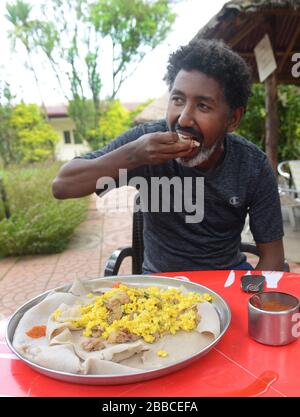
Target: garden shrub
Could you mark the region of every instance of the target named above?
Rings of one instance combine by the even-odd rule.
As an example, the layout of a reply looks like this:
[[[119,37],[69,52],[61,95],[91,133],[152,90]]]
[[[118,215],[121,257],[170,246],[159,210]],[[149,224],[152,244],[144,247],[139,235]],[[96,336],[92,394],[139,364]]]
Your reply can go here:
[[[51,184],[59,169],[60,163],[51,163],[51,164],[32,166],[28,168],[13,168],[4,172],[4,183],[8,197],[9,207],[11,212],[11,216],[8,220],[4,216],[3,208],[0,209],[0,257],[14,255],[41,254],[61,252],[67,245],[75,229],[84,218],[87,210],[88,198],[81,199],[59,200],[54,199],[51,190]]]

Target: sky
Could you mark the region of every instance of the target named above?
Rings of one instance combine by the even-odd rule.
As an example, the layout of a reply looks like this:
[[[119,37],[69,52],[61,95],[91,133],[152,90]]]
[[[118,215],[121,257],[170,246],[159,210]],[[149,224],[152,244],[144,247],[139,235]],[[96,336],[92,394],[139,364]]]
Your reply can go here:
[[[174,6],[174,11],[178,15],[171,32],[165,41],[151,52],[147,54],[134,73],[122,86],[117,97],[123,102],[142,102],[150,98],[155,98],[163,95],[167,88],[163,79],[166,69],[169,54],[174,51],[180,46],[188,43],[196,34],[225,4],[225,0],[184,0]],[[1,79],[9,82],[18,102],[21,98],[27,103],[31,102],[40,103],[41,101],[32,73],[26,67],[26,53],[20,48],[12,54],[11,46],[6,34],[10,26],[4,16],[6,0],[0,0],[0,43],[1,47],[0,60],[0,69]],[[46,105],[60,104],[65,102],[51,73],[46,67],[42,67],[39,73],[42,77],[42,95]],[[103,89],[101,93],[103,97],[111,92],[110,76],[104,72],[102,76]],[[39,4],[42,0],[26,0],[32,4]]]

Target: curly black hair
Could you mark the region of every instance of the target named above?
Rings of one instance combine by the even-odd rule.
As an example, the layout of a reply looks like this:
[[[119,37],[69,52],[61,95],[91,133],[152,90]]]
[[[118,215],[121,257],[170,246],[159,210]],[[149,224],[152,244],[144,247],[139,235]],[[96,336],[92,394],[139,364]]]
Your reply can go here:
[[[225,97],[232,111],[241,106],[246,109],[248,99],[251,95],[251,70],[244,60],[236,53],[229,48],[223,41],[203,39],[199,38],[180,48],[170,55],[167,68],[167,72],[164,78],[170,90],[179,71],[182,70],[188,71],[197,70],[214,79],[218,82],[223,89]]]

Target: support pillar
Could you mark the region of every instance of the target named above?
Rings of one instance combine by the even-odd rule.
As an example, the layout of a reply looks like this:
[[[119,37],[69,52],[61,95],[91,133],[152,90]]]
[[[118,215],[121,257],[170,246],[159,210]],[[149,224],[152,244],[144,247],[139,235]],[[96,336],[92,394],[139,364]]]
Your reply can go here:
[[[265,149],[267,156],[269,159],[276,175],[277,175],[278,155],[279,122],[278,109],[276,70],[265,80],[266,94],[266,102],[265,100],[266,108],[266,132]]]

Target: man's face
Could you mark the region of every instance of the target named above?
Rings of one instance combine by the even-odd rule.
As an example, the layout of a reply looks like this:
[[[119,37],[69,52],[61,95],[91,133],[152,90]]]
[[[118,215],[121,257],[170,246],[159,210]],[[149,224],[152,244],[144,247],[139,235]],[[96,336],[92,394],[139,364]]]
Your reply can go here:
[[[230,124],[230,109],[227,103],[222,89],[217,81],[196,70],[190,71],[181,70],[177,75],[170,93],[167,115],[167,121],[169,130],[177,132],[185,136],[192,136],[199,141],[201,146],[195,148],[189,158],[179,158],[179,162],[190,167],[202,166],[208,169],[223,152],[223,140]]]

